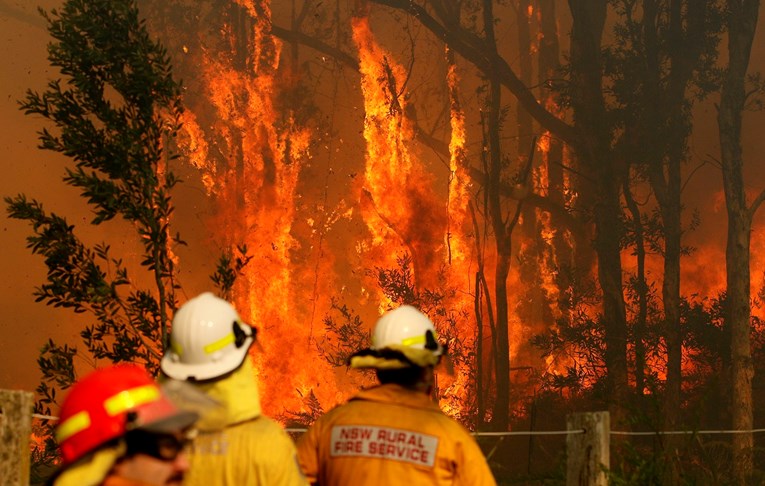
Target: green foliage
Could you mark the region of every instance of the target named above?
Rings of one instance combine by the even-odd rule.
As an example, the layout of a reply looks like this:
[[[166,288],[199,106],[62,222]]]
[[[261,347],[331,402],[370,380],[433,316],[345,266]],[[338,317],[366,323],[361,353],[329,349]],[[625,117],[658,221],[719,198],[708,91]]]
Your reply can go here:
[[[571,272],[570,277],[571,285],[561,297],[561,304],[567,311],[555,319],[555,325],[550,327],[544,332],[531,337],[530,344],[539,350],[540,356],[549,362],[563,364],[565,371],[547,370],[541,376],[541,390],[570,395],[578,395],[590,392],[594,385],[603,381],[605,377],[605,346],[602,317],[594,314],[592,310],[596,307],[598,300],[597,292],[592,281],[579,275],[575,272]]]
[[[216,271],[209,277],[219,290],[221,297],[228,300],[230,297],[231,291],[236,280],[241,273],[242,269],[249,263],[252,257],[249,253],[246,245],[238,245],[234,251],[224,252],[220,257],[216,267]]]
[[[744,109],[747,111],[762,111],[765,107],[765,80],[760,72],[756,72],[748,75],[746,81],[746,97]]]
[[[19,105],[25,114],[43,116],[52,126],[39,132],[40,148],[63,154],[74,162],[66,170],[63,183],[78,189],[94,214],[91,225],[99,225],[118,216],[132,226],[142,247],[137,278],[128,272],[128,264],[114,256],[108,243],[87,246],[64,217],[46,211],[40,202],[23,194],[5,198],[9,217],[27,221],[33,231],[26,244],[33,254],[43,256],[47,271],[46,282],[34,290],[35,301],[85,314],[90,321],[80,333],[85,350],[48,341],[42,349],[38,362],[43,378],[37,390],[39,397],[35,407],[38,413],[50,414],[59,390],[68,388],[77,378],[77,358],[94,367],[100,360],[137,362],[155,372],[167,337],[167,323],[177,305],[175,295],[177,287],[173,245],[184,244],[177,235],[170,235],[170,219],[173,209],[170,192],[178,181],[167,165],[175,156],[168,150],[179,127],[181,86],[173,79],[166,49],[149,37],[133,0],[67,0],[60,9],[42,12],[53,40],[48,47],[48,61],[63,77],[50,81],[42,93],[29,90]],[[34,454],[38,465],[52,463],[54,450],[48,422],[38,435],[48,436]]]
[[[703,485],[728,485],[739,484],[734,478],[732,468],[733,456],[729,440],[705,434],[689,434],[682,437],[672,457],[667,454],[664,446],[665,436],[650,436],[621,443],[612,450],[612,468],[608,471],[609,485],[628,486],[659,485],[666,484],[670,469],[670,459],[674,460],[677,471],[677,479],[672,483],[680,486]],[[749,484],[762,484],[763,472],[756,469]],[[755,456],[761,456],[763,452],[760,447],[755,447]],[[618,461],[614,461],[613,457],[618,457]]]
[[[621,486],[634,485],[658,485],[662,484],[662,478],[666,467],[666,463],[660,454],[657,454],[655,449],[653,454],[647,454],[628,443],[620,449],[620,460],[613,470],[608,471],[609,484]]]
[[[120,296],[119,287],[132,283],[121,259],[110,258],[108,245],[102,244],[90,249],[83,246],[63,217],[45,214],[41,204],[22,195],[7,200],[9,216],[29,221],[35,233],[27,242],[33,252],[45,255],[49,283],[37,290],[37,299],[51,305],[73,308],[77,312],[92,312],[101,324],[82,335],[95,357],[122,359],[121,353],[137,345],[146,355],[147,366],[155,361],[166,339],[166,319],[176,305],[174,294],[176,288],[172,246],[183,242],[169,233],[169,221],[173,210],[169,192],[178,181],[166,164],[176,156],[166,154],[166,148],[178,130],[181,111],[180,86],[172,77],[169,59],[163,47],[150,38],[133,1],[117,0],[81,1],[70,0],[58,11],[42,12],[54,41],[49,46],[49,63],[59,69],[64,78],[51,81],[43,94],[29,90],[20,105],[26,114],[43,116],[56,127],[55,133],[46,128],[40,132],[40,147],[63,154],[74,161],[74,167],[66,169],[65,183],[79,189],[95,214],[91,224],[98,225],[117,216],[133,224],[144,250],[140,264],[151,273],[158,297],[153,297],[151,292],[138,290]],[[129,328],[129,340],[106,344],[98,342],[105,336],[121,334]]]
[[[695,102],[703,99],[720,87],[722,71],[716,66],[723,19],[721,2],[684,2],[680,3],[661,0],[644,5],[632,0],[611,0],[611,4],[618,20],[613,27],[613,43],[603,50],[604,90],[609,100],[609,120],[615,133],[621,134],[615,145],[616,151],[638,170],[638,176],[647,178],[652,164],[687,153],[687,139],[692,129],[693,119],[691,111]]]
[[[279,418],[286,423],[288,427],[308,427],[326,412],[311,388],[308,394],[304,396],[299,390],[296,390],[301,397],[305,408],[300,411],[285,411]],[[298,439],[298,434],[291,434],[294,440]]]
[[[370,331],[364,325],[359,315],[345,305],[341,305],[333,298],[330,310],[339,315],[339,319],[331,314],[326,314],[323,320],[326,332],[322,342],[317,343],[319,355],[334,367],[348,366],[351,355],[361,349],[368,348],[371,343]]]

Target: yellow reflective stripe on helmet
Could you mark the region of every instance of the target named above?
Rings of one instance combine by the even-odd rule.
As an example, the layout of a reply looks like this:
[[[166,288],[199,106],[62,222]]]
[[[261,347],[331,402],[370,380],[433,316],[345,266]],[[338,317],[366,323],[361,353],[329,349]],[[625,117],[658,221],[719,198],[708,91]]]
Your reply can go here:
[[[411,346],[417,344],[423,344],[427,341],[425,335],[420,335],[418,336],[413,336],[402,340],[401,344],[405,346]]]
[[[235,337],[233,332],[216,341],[207,345],[203,349],[206,354],[211,354],[235,342]]]
[[[77,433],[88,428],[91,423],[90,416],[87,411],[83,410],[72,416],[57,427],[55,432],[56,440],[60,442],[65,440]]]
[[[144,404],[156,401],[160,398],[160,392],[158,387],[154,384],[150,384],[123,391],[111,397],[104,401],[104,408],[110,416],[114,416]]]
[[[175,341],[171,341],[171,348],[174,353],[178,356],[182,356],[183,348],[180,343],[179,343]]]

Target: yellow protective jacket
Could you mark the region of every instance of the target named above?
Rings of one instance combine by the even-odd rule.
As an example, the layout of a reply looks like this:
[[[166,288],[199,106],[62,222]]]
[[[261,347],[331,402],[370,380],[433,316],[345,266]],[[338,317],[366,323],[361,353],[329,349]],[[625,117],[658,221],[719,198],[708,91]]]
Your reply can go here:
[[[46,486],[99,486],[105,484],[114,465],[126,453],[126,447],[123,441],[119,441],[115,445],[102,447],[87,455],[75,463],[64,469],[57,471],[54,476],[47,481]]]
[[[248,358],[243,365],[226,378],[209,384],[196,384],[199,388],[224,406],[223,416],[203,416],[197,424],[199,433],[193,442],[189,455],[190,469],[186,475],[184,486],[303,486],[307,484],[297,463],[295,446],[291,438],[278,423],[267,417],[261,415],[258,391],[251,362]]]
[[[482,452],[469,432],[457,422],[443,414],[436,404],[424,393],[410,390],[394,384],[386,384],[363,391],[347,403],[336,408],[317,420],[298,442],[298,456],[301,467],[309,482],[324,486],[337,485],[473,485],[480,486],[496,484]]]

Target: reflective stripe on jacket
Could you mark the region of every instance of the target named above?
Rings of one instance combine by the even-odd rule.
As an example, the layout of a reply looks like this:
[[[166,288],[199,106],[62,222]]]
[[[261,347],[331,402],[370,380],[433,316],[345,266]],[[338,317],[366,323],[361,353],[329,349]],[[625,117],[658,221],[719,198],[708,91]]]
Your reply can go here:
[[[363,391],[346,404],[337,407],[319,419],[298,441],[298,455],[301,466],[309,482],[325,486],[334,485],[473,485],[480,486],[496,484],[482,452],[469,432],[457,422],[443,414],[427,395],[391,383]]]

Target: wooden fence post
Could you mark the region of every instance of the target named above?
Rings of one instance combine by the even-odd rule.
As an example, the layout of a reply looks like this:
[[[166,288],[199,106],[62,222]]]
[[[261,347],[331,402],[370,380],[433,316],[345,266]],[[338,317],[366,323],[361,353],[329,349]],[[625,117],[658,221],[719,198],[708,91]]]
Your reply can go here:
[[[606,472],[610,466],[609,442],[610,422],[608,412],[594,412],[571,414],[567,418],[567,428],[569,432],[566,443],[567,451],[567,463],[566,486],[607,486],[608,480]]]
[[[30,447],[31,421],[33,409],[33,394],[29,392],[12,390],[0,390],[0,477],[4,486],[28,486],[30,479]]]

